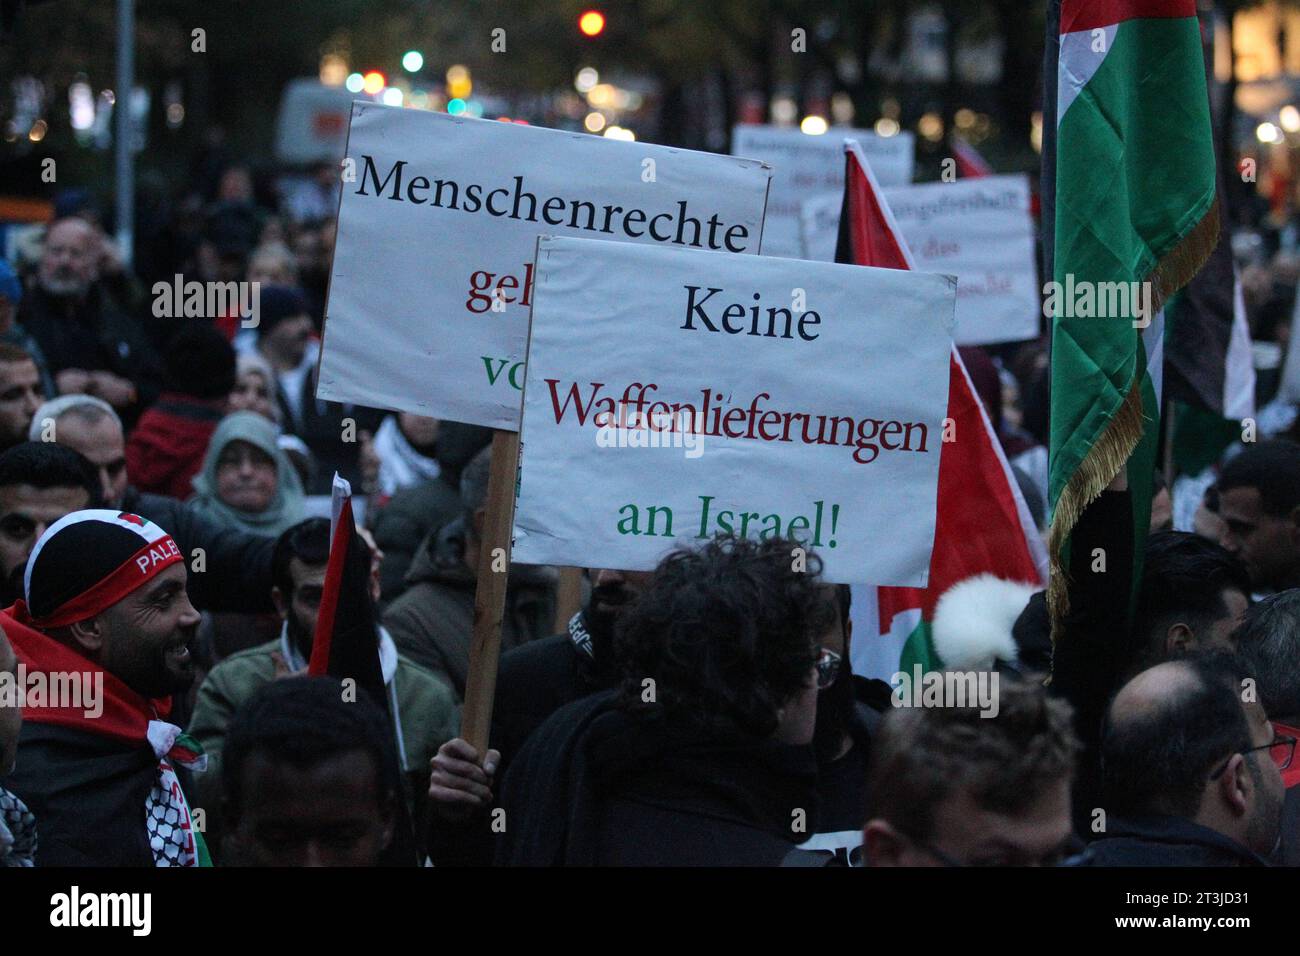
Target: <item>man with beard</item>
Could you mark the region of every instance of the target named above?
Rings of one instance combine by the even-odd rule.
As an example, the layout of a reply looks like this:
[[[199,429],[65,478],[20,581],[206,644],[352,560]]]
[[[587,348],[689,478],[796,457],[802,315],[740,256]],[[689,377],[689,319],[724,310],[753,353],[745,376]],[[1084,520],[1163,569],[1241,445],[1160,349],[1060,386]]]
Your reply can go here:
[[[141,492],[128,481],[123,424],[111,407],[101,400],[88,395],[66,395],[41,405],[33,419],[30,435],[32,442],[0,455],[0,475],[26,473],[18,462],[12,470],[3,464],[9,454],[44,456],[55,452],[32,451],[32,446],[76,453],[98,471],[105,506],[139,514],[169,529],[196,572],[188,584],[192,602],[202,611],[246,613],[263,613],[275,610],[270,598],[272,553],[275,539],[271,536],[249,534],[202,515],[172,497]],[[3,497],[4,482],[0,480],[0,501]]]
[[[1284,794],[1282,774],[1294,757],[1296,739],[1278,735],[1255,696],[1243,663],[1228,651],[1211,651],[1154,666],[1137,675],[1119,690],[1108,709],[1102,740],[1104,830],[1076,862],[1083,866],[1262,866],[1278,845]]]
[[[1262,866],[1278,844],[1284,794],[1282,774],[1295,755],[1296,737],[1278,735],[1253,691],[1253,680],[1238,657],[1226,650],[1213,650],[1150,667],[1119,689],[1108,709],[1101,739],[1102,803],[1104,831],[1075,862],[1084,866]]]
[[[313,517],[288,529],[277,539],[273,561],[272,598],[285,624],[278,639],[232,655],[216,666],[202,683],[188,729],[209,755],[214,769],[203,778],[196,796],[207,812],[208,834],[220,833],[223,801],[221,761],[232,718],[263,686],[280,677],[304,673],[311,654],[327,568],[330,543],[330,521]],[[424,771],[440,745],[455,733],[460,716],[450,690],[430,672],[399,654],[388,632],[380,626],[378,653],[396,731],[396,751],[403,775],[408,774],[413,819],[420,819],[424,792]]]
[[[201,833],[192,825],[185,770],[206,767],[201,749],[168,720],[172,694],[185,690],[195,678],[190,646],[200,617],[186,595],[186,571],[182,553],[167,531],[136,515],[109,510],[76,511],[55,522],[38,540],[25,569],[24,598],[2,612],[0,622],[26,672],[27,696],[15,770],[0,783],[29,806],[38,826],[37,866],[199,866],[209,862]]]
[[[467,741],[459,737],[445,743],[432,761],[429,794],[435,813],[433,844],[436,862],[442,865],[488,865],[492,854],[488,826],[494,780],[504,777],[503,756],[513,758],[530,734],[554,712],[574,700],[613,687],[619,678],[612,651],[614,624],[650,582],[653,573],[590,568],[591,591],[587,603],[569,622],[565,633],[534,641],[508,651],[500,658],[490,735],[492,746],[483,759]]]
[[[98,266],[102,240],[93,226],[80,218],[55,220],[47,229],[37,273],[37,286],[20,305],[19,320],[40,345],[60,393],[87,393],[104,399],[130,422],[158,396],[159,360],[143,329],[137,322],[118,310],[101,287]]]

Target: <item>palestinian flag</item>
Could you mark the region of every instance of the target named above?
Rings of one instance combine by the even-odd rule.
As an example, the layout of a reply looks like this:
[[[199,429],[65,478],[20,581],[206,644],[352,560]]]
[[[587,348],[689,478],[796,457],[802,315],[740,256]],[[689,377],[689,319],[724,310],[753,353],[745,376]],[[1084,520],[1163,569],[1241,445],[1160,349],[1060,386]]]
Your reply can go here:
[[[1046,568],[1046,552],[992,426],[978,398],[956,347],[951,352],[948,419],[945,425],[939,472],[936,531],[928,584],[925,589],[890,587],[855,587],[853,604],[858,640],[853,641],[855,672],[888,680],[897,671],[911,672],[915,664],[927,670],[940,666],[929,633],[935,605],[944,592],[960,581],[986,572],[1006,580],[1040,585]],[[846,172],[836,262],[901,269],[914,269],[912,257],[857,142],[846,141]]]
[[[389,784],[398,796],[393,840],[385,852],[382,865],[411,866],[418,864],[416,844],[407,799],[407,789],[397,756],[400,721],[396,712],[396,700],[384,683],[376,614],[370,591],[370,553],[356,530],[349,483],[336,474],[333,481],[330,551],[308,671],[311,676],[329,675],[343,681],[351,681],[387,714],[393,731],[393,765],[396,776]]]
[[[1047,295],[1053,318],[1049,497],[1054,514],[1049,544],[1053,566],[1048,599],[1056,622],[1067,608],[1063,567],[1067,566],[1069,534],[1085,508],[1127,463],[1134,507],[1135,549],[1139,556],[1149,521],[1151,482],[1156,456],[1162,338],[1157,315],[1171,294],[1191,280],[1217,243],[1219,231],[1214,152],[1195,0],[1059,0],[1056,73],[1055,128],[1045,131],[1044,166],[1054,166],[1053,214],[1052,274],[1058,294]]]
[[[955,134],[950,137],[950,146],[960,178],[977,178],[993,175],[994,171],[981,154],[960,136]]]
[[[1255,369],[1241,283],[1233,261],[1230,230],[1224,230],[1209,259],[1188,285],[1171,297],[1166,309],[1166,352],[1164,398],[1173,404],[1173,460],[1178,472],[1195,475],[1217,462],[1228,445],[1241,438],[1243,419],[1255,417]],[[1221,164],[1215,168],[1221,218],[1230,220]],[[1208,76],[1213,51],[1211,30],[1202,30],[1202,52]]]

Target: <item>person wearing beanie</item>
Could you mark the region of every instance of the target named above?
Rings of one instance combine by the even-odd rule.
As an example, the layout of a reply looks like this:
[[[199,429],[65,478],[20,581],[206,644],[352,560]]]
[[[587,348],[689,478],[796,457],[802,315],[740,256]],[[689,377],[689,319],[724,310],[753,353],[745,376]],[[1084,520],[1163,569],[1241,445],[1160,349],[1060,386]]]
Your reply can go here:
[[[261,288],[259,322],[257,328],[257,351],[271,364],[276,376],[276,398],[284,431],[302,439],[316,461],[313,483],[307,490],[309,494],[329,494],[335,470],[356,487],[364,486],[361,463],[362,447],[377,430],[384,416],[383,412],[350,404],[318,400],[316,396],[316,373],[320,350],[307,301],[301,289],[271,286]]]
[[[15,768],[0,783],[35,815],[37,829],[36,866],[208,866],[208,853],[185,796],[190,771],[206,769],[201,748],[168,721],[172,695],[189,688],[196,674],[190,648],[200,616],[187,597],[184,556],[170,533],[132,513],[94,509],[72,512],[50,526],[38,540],[25,568],[22,599],[0,612],[0,621],[25,677],[20,686],[65,687],[59,695],[27,694]]]
[[[186,323],[172,338],[164,354],[167,387],[156,404],[146,411],[132,432],[126,446],[127,475],[140,491],[162,494],[184,500],[193,494],[193,478],[198,474],[213,433],[226,410],[227,400],[235,384],[235,352],[220,332],[204,322]]]
[[[254,534],[276,536],[303,518],[304,495],[298,474],[280,446],[275,425],[254,412],[235,412],[221,421],[213,435],[200,473],[194,480],[195,497],[186,505],[189,509],[221,524]]]
[[[43,394],[48,397],[56,394],[55,383],[49,371],[48,364],[38,342],[16,319],[18,308],[23,298],[22,283],[7,260],[0,258],[0,342],[13,346],[27,353],[35,364],[40,376]]]

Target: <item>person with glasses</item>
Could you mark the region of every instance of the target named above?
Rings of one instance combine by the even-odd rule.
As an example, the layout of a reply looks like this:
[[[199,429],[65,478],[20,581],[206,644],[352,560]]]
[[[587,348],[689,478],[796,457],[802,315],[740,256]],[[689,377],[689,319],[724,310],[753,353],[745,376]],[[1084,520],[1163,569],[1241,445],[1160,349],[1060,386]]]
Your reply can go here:
[[[1259,696],[1278,735],[1300,738],[1300,589],[1292,589],[1264,598],[1252,606],[1234,636],[1239,652],[1249,660],[1258,678]],[[1300,866],[1300,761],[1293,761],[1283,771],[1283,782],[1287,789],[1283,812],[1281,850],[1273,861],[1288,866]]]
[[[1293,761],[1297,738],[1277,733],[1256,697],[1256,683],[1242,659],[1232,652],[1215,650],[1160,664],[1141,672],[1121,688],[1108,708],[1101,743],[1103,804],[1090,810],[1098,837],[1073,864],[1087,866],[1262,866],[1278,846],[1284,794],[1282,773]]]
[[[872,737],[881,723],[881,711],[888,710],[891,688],[887,683],[853,674],[850,665],[851,628],[851,588],[847,585],[826,585],[824,593],[831,616],[819,644],[817,712],[813,746],[818,762],[818,787],[820,802],[817,829],[799,849],[833,856],[825,865],[862,865],[862,827],[867,796],[867,771]]]
[[[1048,695],[1040,680],[1003,675],[998,684],[998,710],[990,717],[978,706],[900,706],[887,713],[873,745],[862,851],[868,866],[1038,866],[1059,864],[1072,844],[1070,795],[1078,744],[1071,728],[1072,715],[1067,703]]]
[[[622,679],[616,689],[585,697],[558,710],[532,734],[512,762],[498,793],[508,826],[494,836],[497,865],[780,865],[818,824],[817,766],[811,746],[816,718],[818,642],[830,623],[818,557],[809,553],[805,570],[794,570],[794,541],[774,538],[763,541],[721,535],[701,546],[669,552],[639,599],[622,616],[614,640]]]

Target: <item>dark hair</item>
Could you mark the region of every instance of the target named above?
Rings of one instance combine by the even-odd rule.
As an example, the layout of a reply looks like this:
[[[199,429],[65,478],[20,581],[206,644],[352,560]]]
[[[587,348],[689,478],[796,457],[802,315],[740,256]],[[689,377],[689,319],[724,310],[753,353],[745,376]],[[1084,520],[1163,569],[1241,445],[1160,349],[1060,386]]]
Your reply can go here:
[[[851,586],[844,584],[835,585],[836,599],[839,610],[841,625],[846,627],[850,619],[852,599]]]
[[[214,327],[202,321],[189,320],[169,340],[164,354],[166,386],[169,390],[203,399],[221,398],[230,394],[236,383],[236,359],[234,350],[223,334]]]
[[[90,496],[86,508],[97,508],[102,506],[102,486],[97,470],[84,456],[69,447],[52,442],[34,442],[28,441],[14,446],[0,454],[0,488],[25,484],[41,489],[62,488],[84,488]]]
[[[1191,679],[1174,686],[1163,699],[1148,701],[1115,719],[1113,698],[1103,724],[1100,751],[1104,799],[1107,812],[1121,816],[1164,814],[1194,818],[1199,807],[1206,781],[1215,764],[1252,744],[1241,695],[1247,668],[1241,658],[1229,651],[1214,648],[1163,666],[1187,668]]]
[[[804,687],[816,659],[814,643],[831,621],[833,604],[828,602],[819,578],[821,562],[814,554],[806,554],[806,570],[795,570],[794,549],[804,547],[797,542],[776,537],[761,541],[721,535],[696,549],[676,549],[660,562],[648,587],[617,623],[614,647],[623,675],[621,703],[629,710],[642,709],[643,680],[655,680],[655,707],[709,729],[767,737],[778,727],[777,711]]]
[[[29,351],[21,347],[8,342],[0,342],[0,363],[11,363],[34,362],[34,358]]]
[[[267,334],[277,325],[288,318],[309,313],[308,303],[303,293],[296,287],[271,285],[259,288],[258,306],[259,310],[257,333],[259,338]]]
[[[1300,444],[1289,440],[1275,439],[1249,447],[1224,465],[1217,480],[1217,488],[1220,494],[1234,488],[1245,487],[1258,489],[1264,512],[1275,517],[1287,516],[1300,502]]]
[[[1162,531],[1150,534],[1146,544],[1134,631],[1136,638],[1135,659],[1136,663],[1155,663],[1164,658],[1163,635],[1169,626],[1180,621],[1199,631],[1228,613],[1222,593],[1229,588],[1239,590],[1248,598],[1251,592],[1249,574],[1243,563],[1218,544],[1195,534],[1176,531]]]
[[[292,677],[265,683],[233,716],[225,740],[221,773],[227,813],[231,820],[237,819],[244,803],[243,767],[255,752],[300,769],[311,768],[335,756],[357,751],[365,752],[374,761],[376,793],[381,802],[392,798],[391,783],[397,772],[392,730],[382,711],[364,693],[345,701],[342,681],[332,677]]]
[[[330,520],[322,517],[312,517],[293,525],[280,534],[275,543],[272,554],[272,582],[288,600],[293,594],[294,584],[290,568],[291,561],[296,558],[305,565],[318,566],[328,563],[330,543]]]
[[[1238,652],[1257,676],[1260,700],[1270,717],[1277,719],[1300,717],[1300,589],[1291,589],[1264,598],[1249,609],[1243,621],[1234,634]]]
[[[932,836],[937,806],[958,789],[967,789],[977,807],[1004,815],[1019,814],[1042,795],[1050,784],[1071,778],[1079,746],[1072,729],[1072,710],[1064,700],[1051,697],[1038,679],[998,673],[997,714],[990,717],[976,702],[965,706],[889,708],[871,748],[866,819],[880,818],[914,839],[927,840]]]
[[[463,517],[468,535],[473,536],[473,514],[485,505],[487,499],[490,473],[490,462],[491,456],[490,447],[485,447],[475,454],[461,472],[459,486]]]

